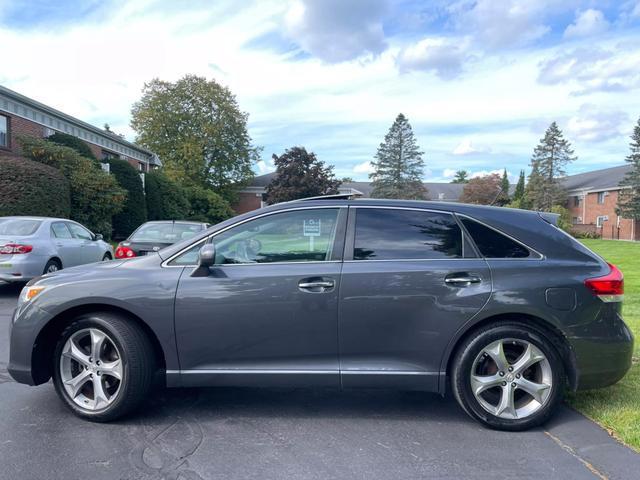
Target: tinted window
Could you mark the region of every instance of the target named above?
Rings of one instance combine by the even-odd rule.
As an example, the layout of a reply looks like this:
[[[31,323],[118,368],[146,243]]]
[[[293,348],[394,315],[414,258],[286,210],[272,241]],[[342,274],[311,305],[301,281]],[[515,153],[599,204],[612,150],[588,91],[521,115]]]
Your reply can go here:
[[[87,230],[83,227],[77,224],[72,223],[68,223],[67,225],[71,232],[74,237],[78,239],[88,240],[92,240],[93,238],[92,234]]]
[[[198,233],[203,230],[203,226],[199,224],[190,224],[174,222],[168,222],[164,223],[148,223],[141,226],[130,236],[129,240],[136,242],[166,243],[171,244],[175,243],[179,241],[188,239],[194,236]]]
[[[42,222],[38,220],[20,219],[5,219],[0,224],[0,235],[5,235],[28,236],[34,234]]]
[[[56,222],[51,225],[51,229],[52,235],[56,238],[67,239],[71,239],[73,238],[69,230],[65,224],[61,222]]]
[[[531,256],[528,249],[504,235],[475,221],[462,217],[461,220],[483,256],[489,258],[525,258]]]
[[[459,227],[452,215],[444,213],[426,212],[411,210],[385,209],[361,209],[357,209],[355,237],[354,260],[426,259],[457,258],[462,256],[462,235]]]

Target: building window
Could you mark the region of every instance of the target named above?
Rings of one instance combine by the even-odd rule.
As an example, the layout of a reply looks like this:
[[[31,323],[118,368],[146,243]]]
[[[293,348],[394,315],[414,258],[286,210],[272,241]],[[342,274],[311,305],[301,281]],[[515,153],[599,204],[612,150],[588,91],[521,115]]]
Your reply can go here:
[[[579,196],[574,196],[573,198],[574,200],[573,205],[576,207],[580,206],[581,201],[581,197]]]
[[[608,216],[598,216],[596,219],[596,225],[598,228],[602,228],[604,226],[604,222],[608,220]]]
[[[598,204],[604,204],[605,202],[605,198],[608,194],[609,193],[605,191],[603,192],[598,192],[597,201]]]
[[[7,117],[0,115],[0,147],[9,148],[9,120]]]
[[[119,159],[119,155],[118,155],[114,153],[103,149],[102,152],[102,159],[103,161],[107,161],[113,159]]]

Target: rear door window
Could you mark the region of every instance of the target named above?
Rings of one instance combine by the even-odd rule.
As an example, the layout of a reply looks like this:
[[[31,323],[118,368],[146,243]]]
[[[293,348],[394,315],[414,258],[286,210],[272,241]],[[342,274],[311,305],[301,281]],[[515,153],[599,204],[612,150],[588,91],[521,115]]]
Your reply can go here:
[[[75,238],[85,240],[92,240],[93,238],[92,234],[87,230],[83,227],[77,224],[73,223],[66,223]]]
[[[501,233],[478,222],[465,217],[460,217],[461,221],[476,245],[482,256],[489,258],[526,258],[531,256],[529,249]]]
[[[355,240],[353,256],[354,260],[386,260],[462,258],[462,233],[458,223],[450,213],[397,209],[358,208],[356,213]]]
[[[62,222],[54,222],[51,226],[51,232],[53,237],[60,239],[72,239],[73,237],[66,225]]]

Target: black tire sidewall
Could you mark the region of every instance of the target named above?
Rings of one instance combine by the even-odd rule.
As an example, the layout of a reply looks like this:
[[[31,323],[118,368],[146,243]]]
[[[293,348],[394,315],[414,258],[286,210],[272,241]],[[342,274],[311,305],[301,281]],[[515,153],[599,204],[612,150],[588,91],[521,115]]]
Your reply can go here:
[[[541,332],[518,325],[504,325],[484,330],[464,344],[456,358],[452,381],[456,398],[466,412],[472,417],[485,425],[495,429],[516,431],[525,430],[541,424],[548,420],[556,410],[563,397],[566,385],[566,381],[563,362],[555,347]],[[524,340],[533,344],[543,352],[549,362],[553,377],[550,397],[545,405],[535,413],[523,419],[506,419],[495,416],[484,409],[477,400],[471,389],[470,375],[474,361],[486,346],[497,340],[510,338]]]
[[[99,421],[119,416],[119,411],[127,398],[129,388],[130,366],[126,349],[122,338],[117,330],[113,328],[109,321],[102,316],[88,314],[78,318],[64,330],[57,344],[54,352],[53,379],[55,389],[66,405],[79,416]],[[87,328],[97,329],[108,335],[115,345],[120,355],[123,366],[123,373],[119,392],[114,402],[105,408],[94,411],[82,408],[71,399],[63,386],[60,374],[60,357],[65,343],[74,333]]]
[[[58,270],[62,270],[62,266],[60,262],[54,259],[49,259],[51,260],[48,260],[45,266],[43,271],[43,275],[48,273],[47,271],[50,265],[54,264],[58,266]]]

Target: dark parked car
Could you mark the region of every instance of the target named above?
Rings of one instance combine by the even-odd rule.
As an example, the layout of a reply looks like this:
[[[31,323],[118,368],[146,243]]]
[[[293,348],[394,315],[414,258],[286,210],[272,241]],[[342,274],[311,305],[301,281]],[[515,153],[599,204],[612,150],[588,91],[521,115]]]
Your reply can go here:
[[[208,224],[200,222],[180,221],[151,221],[143,224],[139,227],[125,240],[119,243],[114,254],[116,258],[130,258],[149,254],[183,240],[189,239],[193,237],[198,233],[208,228]]]
[[[225,385],[368,387],[387,387],[444,393],[450,390],[466,413],[493,428],[520,430],[545,422],[559,405],[564,391],[607,386],[621,379],[631,365],[633,338],[621,316],[623,281],[621,272],[553,225],[557,216],[529,211],[436,202],[332,199],[328,198],[283,203],[230,219],[175,245],[145,257],[69,269],[34,280],[22,292],[12,324],[9,373],[19,382],[38,386],[51,378],[62,401],[81,418],[110,421],[141,405],[158,377],[170,387]]]

